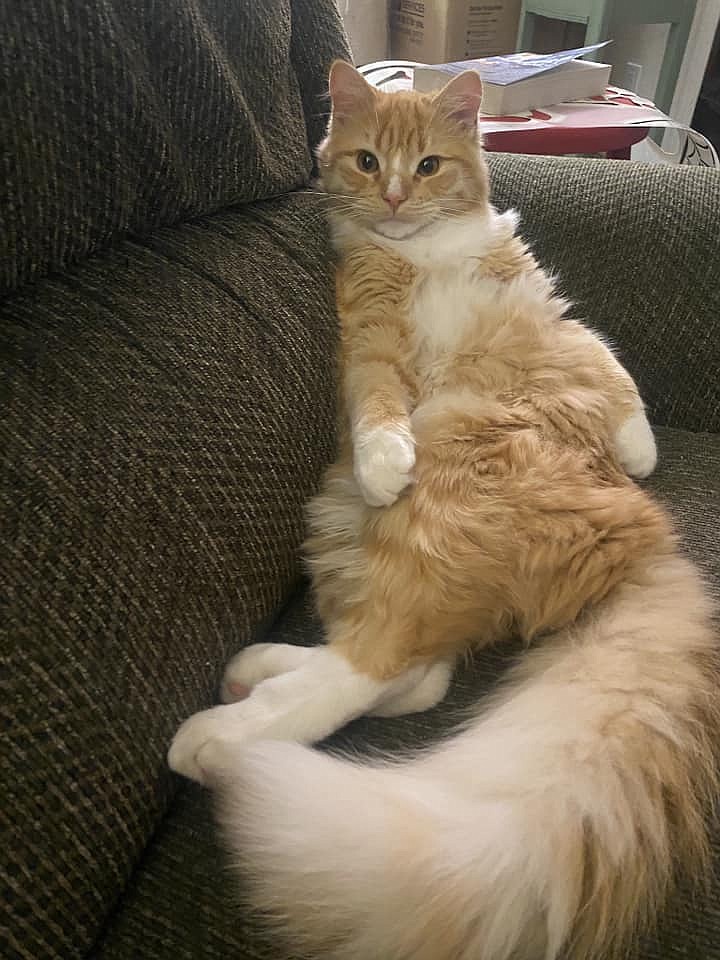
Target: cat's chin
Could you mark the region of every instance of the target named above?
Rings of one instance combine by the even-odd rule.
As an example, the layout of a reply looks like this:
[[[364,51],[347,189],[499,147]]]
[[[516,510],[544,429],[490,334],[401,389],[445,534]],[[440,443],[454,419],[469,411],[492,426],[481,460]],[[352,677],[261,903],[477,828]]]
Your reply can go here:
[[[373,226],[373,230],[380,235],[389,239],[400,240],[408,239],[414,236],[424,229],[429,225],[429,221],[414,222],[398,220],[393,218],[376,222]]]

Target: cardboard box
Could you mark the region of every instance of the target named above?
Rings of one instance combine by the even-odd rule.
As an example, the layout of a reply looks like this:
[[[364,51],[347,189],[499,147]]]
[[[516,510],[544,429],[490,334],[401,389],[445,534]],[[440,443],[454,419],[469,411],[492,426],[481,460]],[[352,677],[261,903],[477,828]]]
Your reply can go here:
[[[390,50],[392,58],[432,64],[510,53],[515,51],[521,4],[521,0],[390,0]]]

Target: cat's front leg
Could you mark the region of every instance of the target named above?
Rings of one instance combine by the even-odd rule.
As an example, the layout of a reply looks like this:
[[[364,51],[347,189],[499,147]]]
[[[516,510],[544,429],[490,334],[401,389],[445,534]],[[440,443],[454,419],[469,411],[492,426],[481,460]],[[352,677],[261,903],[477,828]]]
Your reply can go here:
[[[657,451],[653,433],[642,404],[638,396],[636,408],[624,421],[615,432],[613,439],[617,457],[621,465],[628,475],[634,478],[643,479],[649,476],[653,471],[657,463]]]
[[[605,343],[595,333],[577,324],[574,333],[583,343],[586,353],[586,360],[591,360],[599,377],[599,383],[608,401],[608,424],[611,438],[618,461],[628,475],[641,480],[652,473],[657,463],[657,452],[654,437],[637,386],[632,377]]]
[[[364,499],[369,505],[378,507],[391,505],[412,481],[412,472],[415,462],[415,445],[409,426],[387,425],[368,426],[360,422],[353,432],[354,472]]]
[[[383,281],[382,288],[355,298],[352,309],[341,309],[342,332],[341,401],[351,430],[354,474],[363,497],[370,507],[391,506],[411,482],[415,459],[415,445],[410,423],[416,389],[411,342],[403,316],[395,308],[402,295],[396,290],[385,304],[389,291],[393,293],[393,276],[387,272],[387,263],[377,267]],[[351,277],[347,282],[350,287],[357,281]],[[395,273],[402,274],[402,265]]]

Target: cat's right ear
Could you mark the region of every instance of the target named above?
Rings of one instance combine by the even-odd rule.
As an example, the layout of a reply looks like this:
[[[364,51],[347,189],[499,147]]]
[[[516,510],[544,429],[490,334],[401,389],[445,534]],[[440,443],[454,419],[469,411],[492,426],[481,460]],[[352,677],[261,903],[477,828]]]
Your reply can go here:
[[[482,83],[479,74],[473,70],[469,70],[457,75],[446,84],[434,97],[434,101],[446,117],[457,122],[463,126],[473,130],[477,129],[477,115],[481,105],[482,95]]]
[[[331,67],[329,77],[329,90],[332,103],[332,119],[340,119],[351,116],[361,110],[371,108],[377,95],[376,91],[352,65],[343,60],[335,60]]]

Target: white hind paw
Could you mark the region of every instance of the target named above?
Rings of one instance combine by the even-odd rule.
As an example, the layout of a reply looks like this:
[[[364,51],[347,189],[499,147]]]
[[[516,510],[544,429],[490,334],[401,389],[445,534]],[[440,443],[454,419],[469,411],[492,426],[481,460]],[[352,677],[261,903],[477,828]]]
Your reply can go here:
[[[371,715],[385,717],[395,717],[413,713],[422,712],[436,706],[446,695],[450,682],[454,665],[452,660],[437,662],[429,667],[424,677],[408,691],[387,698],[377,707],[371,711]]]
[[[287,724],[285,732],[277,722],[284,719],[280,704],[273,703],[273,697],[259,697],[256,692],[241,703],[221,705],[193,714],[178,729],[168,752],[168,764],[173,771],[203,784],[211,782],[217,774],[230,767],[247,744],[261,738],[286,732],[290,740],[292,731],[291,722]],[[267,684],[271,685],[277,681],[268,679]]]
[[[168,764],[173,771],[202,784],[206,783],[213,771],[202,760],[202,753],[206,746],[216,741],[222,741],[227,732],[228,724],[227,711],[234,709],[227,706],[219,706],[193,715],[182,724],[176,733],[168,753]],[[208,752],[208,759],[212,757]]]
[[[616,452],[621,465],[628,475],[634,478],[643,479],[650,475],[655,468],[657,461],[657,454],[655,440],[649,423],[642,408],[630,416],[615,434],[614,440]]]
[[[247,647],[231,659],[226,666],[220,690],[220,698],[223,703],[232,703],[246,698],[254,687],[264,680],[295,670],[307,662],[317,648],[275,643],[258,643]]]

